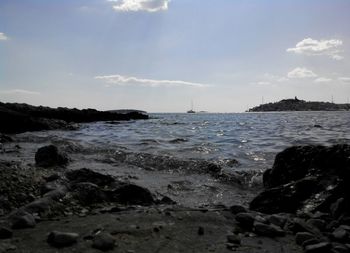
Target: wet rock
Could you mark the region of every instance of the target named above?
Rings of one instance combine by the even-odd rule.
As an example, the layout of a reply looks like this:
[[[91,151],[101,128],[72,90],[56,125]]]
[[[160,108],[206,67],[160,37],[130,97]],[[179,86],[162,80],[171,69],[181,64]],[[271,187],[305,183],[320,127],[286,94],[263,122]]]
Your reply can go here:
[[[320,243],[306,246],[305,249],[304,253],[329,253],[329,252],[332,247],[332,245],[328,242],[322,242]]]
[[[99,186],[104,186],[109,185],[115,182],[115,179],[111,176],[102,174],[86,168],[81,168],[83,169],[74,170],[66,172],[66,176],[72,183],[89,182]]]
[[[132,184],[125,184],[111,191],[105,193],[108,193],[108,198],[112,201],[114,201],[122,204],[141,205],[145,205],[145,206],[154,204],[155,202],[153,196],[149,190],[145,188]]]
[[[336,241],[343,242],[347,240],[348,238],[348,232],[344,229],[340,227],[339,227],[333,231],[332,236]]]
[[[12,228],[15,229],[33,228],[36,226],[36,222],[34,217],[32,214],[22,211],[19,212],[12,215],[11,214],[10,220],[12,224]]]
[[[244,207],[240,205],[234,205],[230,207],[230,211],[234,214],[242,213],[246,213],[247,211],[248,210]]]
[[[111,250],[114,248],[116,239],[111,235],[106,233],[101,233],[97,235],[96,235],[93,241],[92,247],[100,250],[105,251]]]
[[[304,242],[310,240],[310,239],[314,239],[316,237],[312,234],[307,232],[297,232],[295,236],[295,240],[298,245],[303,245]]]
[[[250,213],[238,213],[235,217],[236,220],[242,227],[250,229],[253,226],[255,219],[254,215]]]
[[[287,218],[281,215],[273,214],[268,217],[268,220],[270,223],[280,227],[283,228],[286,223],[287,219]]]
[[[35,155],[35,161],[38,166],[45,167],[49,167],[58,165],[59,166],[63,166],[67,164],[68,162],[68,156],[60,151],[59,151],[57,147],[53,145],[48,145],[50,146],[45,146],[38,149]]]
[[[259,235],[271,237],[285,236],[285,233],[281,228],[277,226],[272,224],[270,225],[259,222],[254,222],[253,229],[254,227],[254,232]]]
[[[326,226],[326,222],[324,220],[320,219],[316,219],[312,218],[314,219],[309,219],[307,222],[307,224],[316,228],[321,231],[325,230]]]
[[[0,239],[7,239],[12,237],[13,233],[11,229],[3,226],[0,226]]]
[[[49,233],[47,240],[47,242],[51,245],[55,247],[65,247],[70,246],[76,243],[79,236],[77,233],[63,232],[55,231],[53,231]]]
[[[198,235],[204,235],[204,228],[200,226],[199,228],[198,226],[198,232],[197,230]]]
[[[95,184],[88,182],[84,182],[82,183],[78,183],[72,186],[72,196],[76,199],[83,205],[89,205],[103,202],[107,200],[106,194],[105,194],[100,187]]]
[[[237,244],[241,244],[241,240],[239,236],[238,235],[234,235],[230,234],[231,235],[227,235],[227,241],[230,243]]]

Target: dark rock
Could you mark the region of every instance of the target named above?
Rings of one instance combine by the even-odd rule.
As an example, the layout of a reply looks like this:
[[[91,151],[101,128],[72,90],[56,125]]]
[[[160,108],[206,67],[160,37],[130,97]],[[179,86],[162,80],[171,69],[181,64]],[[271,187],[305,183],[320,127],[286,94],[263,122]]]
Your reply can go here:
[[[48,182],[51,182],[57,180],[61,178],[59,174],[53,174],[49,176],[44,179]]]
[[[283,228],[286,223],[287,219],[286,217],[281,215],[273,214],[268,217],[268,220],[270,223],[280,227]]]
[[[55,231],[53,231],[49,233],[47,240],[48,243],[53,246],[56,247],[60,248],[61,247],[65,247],[70,246],[76,243],[79,236],[77,233],[63,232]]]
[[[326,222],[324,220],[320,219],[316,219],[312,218],[313,219],[309,219],[307,222],[307,224],[316,228],[321,231],[325,230],[326,226]]]
[[[36,223],[34,216],[32,214],[22,211],[24,212],[20,212],[13,214],[10,218],[10,220],[12,224],[12,228],[14,229],[33,228],[35,227]]]
[[[204,228],[200,226],[199,228],[198,226],[198,232],[197,230],[198,235],[204,235]]]
[[[0,134],[0,143],[4,143],[11,142],[14,140],[9,136],[5,135],[1,133]]]
[[[101,233],[97,235],[96,235],[93,241],[92,247],[100,250],[105,251],[111,250],[114,248],[115,244],[115,239],[112,235],[105,233]]]
[[[46,193],[45,195],[44,193],[44,197],[49,198],[54,200],[58,200],[64,197],[66,194],[68,190],[66,186],[61,186],[56,189]]]
[[[45,183],[40,187],[40,193],[43,195],[48,192],[55,190],[59,187],[60,187],[60,184],[56,182],[51,182],[53,181]]]
[[[81,168],[83,169],[74,170],[66,172],[66,177],[71,181],[74,183],[87,182],[89,182],[99,186],[106,186],[111,184],[115,182],[115,179],[111,176],[102,174],[86,168]]]
[[[316,228],[312,226],[311,226],[301,219],[297,218],[295,218],[290,225],[290,229],[293,233],[304,232],[308,232],[315,235],[320,236],[321,236],[321,232]]]
[[[332,215],[334,218],[338,218],[344,211],[344,207],[345,203],[344,198],[340,198],[330,206],[330,211]]]
[[[67,164],[68,162],[68,156],[60,151],[59,151],[57,147],[53,145],[48,145],[50,146],[45,146],[38,149],[35,155],[35,160],[37,165],[43,167],[49,167],[58,165],[59,166],[63,166]]]
[[[240,225],[241,226],[248,229],[252,228],[253,224],[255,220],[255,218],[253,214],[249,213],[238,213],[235,217],[236,220]]]
[[[104,191],[98,186],[92,183],[86,182],[82,182],[84,183],[78,183],[72,186],[72,196],[76,199],[83,205],[89,205],[97,203],[101,203],[107,200],[107,197]]]
[[[297,234],[296,232],[295,239],[297,244],[299,245],[303,245],[304,242],[311,239],[315,238],[316,237],[312,234],[308,232],[298,232]]]
[[[325,241],[319,238],[314,237],[316,238],[312,238],[303,242],[302,245],[303,249],[304,248],[309,245],[312,245],[320,243],[325,242]]]
[[[240,205],[234,205],[230,207],[230,211],[234,214],[242,213],[246,213],[247,211],[248,210],[244,207]]]
[[[125,184],[111,191],[107,192],[109,200],[117,202],[122,204],[141,205],[148,206],[146,205],[151,205],[155,203],[153,196],[149,190],[145,188],[132,184]]]
[[[284,236],[285,234],[285,233],[281,228],[277,226],[272,224],[270,225],[258,222],[254,222],[253,228],[254,226],[254,232],[259,235],[271,237]]]
[[[320,243],[306,246],[304,252],[307,253],[329,253],[329,252],[332,247],[332,245],[330,243],[326,242],[322,242]]]
[[[336,229],[335,229],[332,234],[332,237],[337,241],[342,242],[346,241],[347,238],[348,240],[348,232],[344,229],[340,227]]]
[[[177,204],[176,201],[175,201],[170,198],[166,196],[163,196],[160,200],[159,202],[160,204],[173,205]]]
[[[234,235],[230,234],[232,235],[227,235],[227,241],[230,243],[237,244],[241,244],[241,240],[239,236],[235,235]]]
[[[338,245],[334,245],[332,251],[332,253],[349,253],[350,251],[350,250],[346,245],[340,244],[336,244]]]
[[[2,226],[0,226],[0,239],[4,239],[11,238],[13,234],[12,230],[6,227]]]

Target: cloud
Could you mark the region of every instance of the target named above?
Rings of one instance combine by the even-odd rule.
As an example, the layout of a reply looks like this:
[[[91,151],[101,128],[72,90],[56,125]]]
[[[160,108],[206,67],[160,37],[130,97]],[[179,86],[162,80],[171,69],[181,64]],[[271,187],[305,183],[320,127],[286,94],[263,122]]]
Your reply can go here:
[[[281,76],[274,75],[269,73],[265,73],[264,76],[264,78],[270,81],[274,82],[278,81],[276,82],[284,82],[289,80],[288,78]]]
[[[312,71],[305,68],[302,68],[298,67],[291,71],[287,74],[288,78],[308,78],[317,77],[317,75]]]
[[[350,83],[350,77],[339,77],[338,80],[343,82]]]
[[[314,80],[315,83],[321,83],[328,82],[332,81],[332,79],[324,77],[320,77]]]
[[[20,89],[12,89],[10,90],[0,90],[0,94],[17,94],[34,95],[40,95],[40,92],[26,90]]]
[[[0,32],[0,41],[8,40],[8,38],[4,33]]]
[[[318,55],[325,55],[330,57],[333,59],[338,60],[342,60],[344,57],[340,55],[341,51],[338,48],[344,43],[340,40],[333,39],[327,40],[315,40],[310,38],[306,38],[299,42],[298,42],[294,48],[289,48],[288,47],[287,52],[293,52],[297,54],[307,55],[311,56]]]
[[[114,10],[118,11],[122,11],[126,12],[131,11],[135,12],[139,11],[154,12],[160,11],[164,11],[168,10],[168,5],[170,1],[171,0],[109,0],[109,1],[114,3],[113,8]]]
[[[135,85],[145,86],[152,87],[158,87],[163,86],[167,87],[180,86],[204,87],[208,87],[208,85],[199,83],[190,82],[178,80],[162,80],[146,79],[129,76],[115,75],[108,75],[104,76],[95,76],[95,79],[102,80],[109,84],[115,84],[120,86]]]

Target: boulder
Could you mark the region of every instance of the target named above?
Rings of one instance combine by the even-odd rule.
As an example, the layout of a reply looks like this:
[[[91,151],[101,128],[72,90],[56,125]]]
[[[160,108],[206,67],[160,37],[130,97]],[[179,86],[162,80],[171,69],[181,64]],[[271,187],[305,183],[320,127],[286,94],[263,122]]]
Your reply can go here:
[[[53,145],[47,145],[49,146],[45,146],[38,149],[35,155],[35,161],[38,166],[44,167],[59,166],[63,166],[67,164],[69,159],[68,160],[68,156],[64,153],[60,151],[59,151],[57,147]]]
[[[101,203],[107,200],[106,194],[104,192],[100,187],[92,183],[88,182],[81,182],[83,183],[78,183],[72,186],[72,196],[76,199],[83,205],[89,205],[99,203]]]
[[[109,185],[115,182],[115,179],[111,176],[102,174],[86,168],[81,168],[83,169],[74,170],[66,172],[66,176],[72,183],[89,182],[99,186],[104,186]]]
[[[155,201],[152,194],[148,189],[132,184],[126,184],[120,186],[113,190],[106,192],[108,195],[109,200],[123,204],[139,205],[148,206],[146,205],[151,205],[155,203]]]
[[[53,246],[56,247],[60,248],[61,247],[65,247],[70,246],[76,243],[79,236],[77,233],[65,232],[53,231],[49,233],[47,240],[48,243]]]
[[[240,224],[240,226],[244,228],[251,229],[254,223],[255,219],[254,215],[250,213],[238,213],[235,217],[236,221]]]
[[[107,233],[101,233],[97,235],[96,235],[93,241],[92,247],[100,250],[105,251],[111,250],[114,248],[116,239],[111,235]]]

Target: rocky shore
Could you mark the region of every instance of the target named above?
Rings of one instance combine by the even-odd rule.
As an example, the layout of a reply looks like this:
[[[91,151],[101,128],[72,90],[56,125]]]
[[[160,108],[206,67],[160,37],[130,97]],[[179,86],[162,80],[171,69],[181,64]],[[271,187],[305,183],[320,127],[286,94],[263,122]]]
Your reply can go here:
[[[1,142],[0,163],[0,252],[58,252],[99,252],[103,251],[120,252],[283,252],[349,252],[350,244],[349,189],[350,145],[322,146],[297,146],[286,149],[277,155],[273,167],[263,174],[264,188],[258,192],[242,185],[238,180],[232,180],[220,174],[220,166],[205,162],[183,161],[165,157],[142,154],[138,155],[119,152],[97,153],[91,150],[86,150],[73,143],[24,143],[15,135],[9,136],[2,134],[0,138]],[[175,178],[188,177],[188,173],[193,173],[199,177],[204,173],[231,188],[229,204],[187,205],[180,201],[186,194],[190,201],[202,195],[194,190],[200,185],[182,185],[177,181],[172,181],[162,189],[148,185],[141,177],[149,175],[154,184],[162,184],[154,175],[160,174],[167,178],[171,175]],[[120,174],[110,175],[95,167],[93,161],[102,161],[101,167],[111,166]],[[202,193],[210,197],[211,191]],[[90,159],[85,164],[83,159]]]
[[[120,113],[104,111],[98,111],[94,109],[83,109],[83,110],[64,108],[60,107],[55,109],[41,106],[34,106],[26,104],[10,103],[0,103],[0,117],[2,122],[0,125],[0,133],[10,133],[8,134],[19,133],[29,131],[49,130],[58,129],[73,129],[77,127],[75,123],[79,123],[99,121],[120,121],[138,119],[148,119],[148,115],[137,111],[125,113]]]

